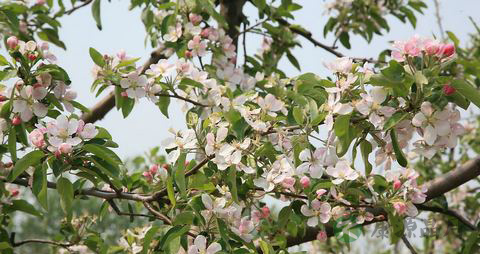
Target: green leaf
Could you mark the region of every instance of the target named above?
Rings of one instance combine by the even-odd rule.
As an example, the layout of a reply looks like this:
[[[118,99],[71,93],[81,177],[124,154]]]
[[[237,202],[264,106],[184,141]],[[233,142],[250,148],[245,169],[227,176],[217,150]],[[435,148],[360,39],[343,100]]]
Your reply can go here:
[[[406,167],[408,163],[403,152],[400,147],[398,143],[398,142],[395,130],[393,129],[391,129],[390,134],[392,142],[393,150],[394,150],[397,161],[401,166]]]
[[[454,80],[451,84],[456,90],[459,93],[478,107],[480,108],[480,92],[474,87],[467,82],[466,81],[457,79],[458,80]]]
[[[101,10],[101,0],[95,0],[92,5],[92,15],[96,23],[99,30],[102,30],[101,18],[100,14]]]
[[[182,152],[179,157],[176,163],[175,172],[174,179],[175,177],[175,182],[177,185],[182,196],[182,197],[186,197],[186,189],[185,170],[185,165],[186,153]]]
[[[116,68],[119,68],[131,65],[138,61],[141,58],[134,58],[130,59],[123,60],[118,64],[117,64]]]
[[[460,107],[465,110],[467,110],[470,104],[470,101],[465,98],[464,96],[459,93],[456,92],[451,95],[447,96],[446,95],[447,100],[454,103]]]
[[[74,196],[74,189],[72,183],[67,178],[61,177],[60,177],[57,182],[57,190],[60,196],[60,203],[63,210],[65,214],[69,219],[70,221],[72,211],[72,207]]]
[[[36,150],[38,151],[33,151],[27,154],[15,163],[14,169],[12,171],[8,178],[9,182],[14,180],[25,171],[29,167],[39,163],[44,156],[45,156],[43,152]]]
[[[4,56],[0,55],[0,66],[4,66],[9,65],[9,62],[8,61]]]
[[[350,40],[348,32],[342,32],[339,37],[340,41],[344,47],[345,46],[348,49],[352,48],[351,47],[349,40]]]
[[[157,105],[164,116],[165,115],[168,119],[169,117],[168,113],[168,109],[170,102],[170,97],[166,96],[159,96],[159,102],[158,100]]]
[[[142,254],[147,254],[149,249],[151,249],[150,245],[153,238],[157,232],[160,228],[158,226],[154,226],[148,230],[143,239],[143,245]]]
[[[334,130],[335,134],[337,137],[341,137],[347,135],[350,127],[350,119],[351,115],[349,114],[347,115],[340,115],[336,117],[334,124]]]
[[[288,50],[286,54],[288,59],[297,70],[301,71],[301,69],[300,65],[298,61],[295,57],[295,56],[292,55],[290,51],[289,52]]]
[[[401,111],[394,113],[385,123],[384,127],[384,131],[388,131],[389,130],[395,126],[400,122],[406,118],[409,114],[405,112],[399,112]]]
[[[42,205],[45,210],[48,210],[47,181],[47,170],[48,166],[46,160],[42,165],[41,167],[37,167],[34,172],[33,177],[32,191],[37,198],[38,202]]]
[[[293,110],[293,115],[296,122],[300,125],[302,125],[305,119],[304,118],[303,110],[298,107],[294,107]]]
[[[85,144],[82,148],[82,149],[91,153],[95,155],[109,163],[113,166],[117,167],[118,168],[120,164],[121,166],[122,164],[122,160],[111,150],[107,148],[100,145],[94,144]]]
[[[34,206],[29,203],[25,200],[13,200],[12,199],[11,204],[5,204],[3,207],[3,212],[8,213],[16,211],[21,211],[39,217],[41,217],[41,213],[36,210]]]
[[[372,170],[372,165],[368,160],[369,155],[372,151],[372,146],[370,142],[366,140],[363,140],[360,144],[361,153],[363,161],[364,161],[365,169],[365,174],[366,176],[370,175],[370,174]]]
[[[89,49],[89,53],[91,58],[94,62],[94,63],[100,67],[104,67],[105,65],[105,61],[101,53],[100,53],[96,50],[94,48],[90,47]],[[95,0],[98,1],[100,0]]]
[[[9,132],[8,141],[8,149],[11,156],[13,162],[15,162],[17,159],[17,155],[16,142],[17,144],[16,135],[16,131],[14,127],[12,125]]]
[[[161,250],[165,250],[167,245],[172,241],[177,238],[187,233],[190,228],[190,225],[181,226],[179,225],[177,226],[175,226],[169,229],[167,232],[161,239],[158,246]]]
[[[279,213],[277,222],[278,228],[282,229],[285,228],[285,227],[290,219],[290,216],[292,212],[292,208],[290,206],[286,206],[281,209]]]
[[[231,192],[233,201],[239,203],[237,190],[236,173],[237,171],[235,166],[233,165],[229,168],[228,177],[228,183],[230,191]]]
[[[217,217],[217,222],[220,235],[222,239],[225,243],[227,247],[228,250],[232,249],[229,243],[230,238],[228,235],[228,227],[224,221],[222,219],[218,218]]]
[[[193,212],[189,211],[187,211],[182,213],[181,213],[176,216],[173,222],[173,225],[186,225],[184,224],[190,225],[192,224],[194,219],[194,215]]]
[[[168,176],[166,183],[167,190],[167,194],[169,199],[172,204],[173,207],[175,207],[176,203],[175,195],[173,185],[173,180],[172,176]]]
[[[130,113],[131,113],[135,104],[135,100],[130,98],[124,98],[123,100],[122,109],[122,113],[125,119]]]
[[[187,78],[183,78],[180,83],[180,85],[186,85],[195,87],[199,88],[203,88],[203,84],[197,81]]]
[[[404,233],[404,227],[403,218],[400,216],[398,216],[393,213],[389,212],[388,217],[388,222],[390,226],[390,239],[392,244],[396,244],[403,235]]]

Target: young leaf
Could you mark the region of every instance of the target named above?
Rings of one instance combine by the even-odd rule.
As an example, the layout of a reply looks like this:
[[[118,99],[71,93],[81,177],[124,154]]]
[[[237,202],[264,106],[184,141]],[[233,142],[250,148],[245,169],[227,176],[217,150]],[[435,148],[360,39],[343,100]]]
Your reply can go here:
[[[95,0],[92,5],[92,15],[96,23],[99,30],[102,30],[101,18],[100,13],[101,4],[101,0]]]
[[[372,170],[372,165],[368,160],[369,155],[372,151],[372,146],[370,142],[366,140],[363,140],[360,144],[361,153],[363,161],[364,161],[365,169],[365,174],[366,176],[370,175],[370,174]]]
[[[392,142],[393,149],[395,153],[395,158],[396,156],[397,161],[401,166],[406,167],[407,165],[408,164],[404,154],[399,145],[398,142],[395,130],[393,128],[390,132],[390,134]]]
[[[149,249],[151,249],[150,244],[153,239],[153,238],[158,230],[161,229],[157,226],[154,226],[148,230],[143,239],[143,248],[141,253],[143,254],[147,254]]]
[[[467,82],[463,80],[457,80],[459,79],[455,80],[450,84],[457,90],[458,94],[459,93],[480,108],[480,92],[475,88]]]
[[[186,189],[185,170],[185,165],[186,153],[181,153],[177,161],[175,171],[175,181],[177,185],[182,196],[182,197],[186,197]]]
[[[105,61],[101,53],[100,53],[96,50],[95,49],[90,47],[89,49],[89,53],[91,57],[91,58],[94,62],[94,63],[100,67],[104,67],[105,65]]]
[[[45,156],[43,152],[36,150],[38,151],[33,151],[27,154],[22,158],[15,163],[14,168],[8,178],[9,181],[13,181],[29,167],[39,163],[44,156]]]
[[[42,206],[45,210],[48,210],[47,186],[47,170],[48,166],[46,162],[46,160],[42,165],[41,167],[37,167],[34,172],[33,177],[32,191],[37,198],[37,199]]]
[[[397,124],[403,120],[408,116],[408,113],[399,111],[392,115],[386,122],[384,126],[384,131],[387,131],[394,127]]]
[[[5,204],[3,207],[3,212],[8,213],[16,211],[20,211],[31,214],[35,216],[40,217],[41,215],[41,213],[36,210],[34,206],[33,206],[25,200],[13,200],[12,199],[11,204]]]
[[[72,183],[67,178],[61,177],[60,177],[57,182],[57,190],[60,196],[61,206],[64,212],[67,216],[69,218],[71,217],[73,198],[74,200],[74,191]]]
[[[84,150],[89,152],[95,155],[109,163],[117,168],[118,168],[118,166],[122,164],[122,160],[111,150],[107,148],[100,145],[94,144],[87,144],[82,147],[83,149]]]

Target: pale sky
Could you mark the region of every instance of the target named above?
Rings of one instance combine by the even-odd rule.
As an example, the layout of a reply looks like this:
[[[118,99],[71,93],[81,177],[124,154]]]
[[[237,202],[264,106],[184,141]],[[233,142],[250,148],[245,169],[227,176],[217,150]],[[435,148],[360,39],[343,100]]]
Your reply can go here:
[[[91,71],[93,64],[88,53],[89,47],[93,47],[105,54],[114,54],[123,48],[130,57],[143,57],[138,63],[142,64],[148,58],[152,49],[144,44],[145,34],[144,27],[140,19],[140,10],[128,11],[129,1],[125,1],[102,2],[102,15],[103,31],[98,30],[91,15],[90,7],[80,9],[72,15],[61,18],[62,27],[60,31],[60,37],[67,46],[67,51],[58,48],[52,47],[59,60],[59,65],[66,69],[71,78],[73,87],[78,93],[78,101],[87,106],[92,106],[106,94],[96,99],[90,91],[90,86],[93,81]],[[121,146],[115,151],[124,158],[142,153],[155,146],[161,145],[162,141],[169,136],[168,128],[184,129],[184,117],[177,102],[172,102],[170,108],[170,120],[163,116],[155,105],[143,98],[136,106],[128,118],[124,119],[120,112],[113,110],[102,120],[95,124],[108,129],[116,142]],[[389,41],[407,39],[415,34],[425,36],[438,35],[438,26],[434,15],[433,0],[427,1],[429,8],[423,17],[419,15],[416,30],[409,24],[404,24],[393,17],[388,18],[391,29],[387,35],[382,37],[376,36],[370,44],[358,36],[351,36],[352,50],[347,50],[341,47],[337,49],[348,56],[357,57],[375,57],[383,50],[389,47]],[[472,0],[443,0],[441,4],[441,13],[445,30],[453,31],[463,43],[467,41],[469,33],[474,32],[474,28],[467,16],[471,16],[480,24],[480,18],[477,14],[480,7],[480,1]],[[313,0],[296,1],[305,7],[295,13],[296,21],[291,23],[300,24],[312,32],[315,38],[325,44],[332,45],[333,37],[323,38],[323,26],[328,18],[322,14],[325,1]],[[322,77],[330,74],[322,64],[336,57],[320,48],[316,48],[309,42],[299,37],[303,47],[292,51],[301,64],[302,72],[314,72]],[[253,35],[247,35],[247,48],[249,53],[255,53],[259,44],[260,37]],[[292,77],[301,74],[284,58],[279,67]],[[246,14],[256,18],[256,10],[250,6],[246,6]]]

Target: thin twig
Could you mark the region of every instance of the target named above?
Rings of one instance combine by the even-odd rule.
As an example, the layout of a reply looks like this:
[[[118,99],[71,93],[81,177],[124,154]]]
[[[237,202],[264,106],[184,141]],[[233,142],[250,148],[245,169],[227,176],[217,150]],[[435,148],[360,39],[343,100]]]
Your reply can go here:
[[[428,211],[440,213],[454,217],[464,224],[472,230],[477,230],[477,227],[461,215],[457,212],[449,209],[446,210],[438,207],[432,207],[420,204],[421,205],[416,205],[416,206],[418,209]]]
[[[402,240],[409,250],[410,250],[412,254],[417,254],[416,250],[415,249],[410,243],[404,234],[402,237]]]
[[[208,105],[203,104],[196,101],[194,101],[185,97],[183,97],[177,94],[173,94],[158,93],[157,96],[162,97],[169,97],[179,99],[188,102],[197,106],[204,107],[208,107]]]
[[[147,209],[148,210],[159,219],[163,221],[166,224],[171,225],[172,223],[170,219],[165,215],[157,211],[147,202],[143,202],[144,205]]]
[[[435,14],[437,22],[439,28],[440,34],[442,41],[446,40],[445,39],[445,31],[443,27],[442,21],[440,13],[440,4],[438,0],[434,0],[435,10]]]
[[[94,0],[86,0],[83,4],[76,6],[69,10],[65,11],[65,14],[69,15],[76,11],[77,10],[83,7],[84,7],[92,2]]]

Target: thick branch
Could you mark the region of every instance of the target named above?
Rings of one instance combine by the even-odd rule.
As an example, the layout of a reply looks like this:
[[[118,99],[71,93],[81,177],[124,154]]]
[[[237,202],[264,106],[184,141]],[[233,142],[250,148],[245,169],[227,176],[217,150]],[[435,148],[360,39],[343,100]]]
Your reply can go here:
[[[416,205],[417,208],[421,210],[435,212],[440,213],[454,217],[457,219],[472,230],[477,230],[477,227],[469,221],[464,217],[457,212],[453,210],[447,209],[447,210],[437,207],[432,207],[424,205]]]
[[[93,123],[104,118],[107,113],[114,108],[115,104],[115,96],[113,92],[112,92],[95,105],[93,107],[90,111],[83,114],[81,118],[87,123]],[[143,65],[140,71],[142,74],[149,68],[151,64],[156,64],[159,60],[167,58],[162,54],[162,49],[157,49],[151,53],[149,60]]]

